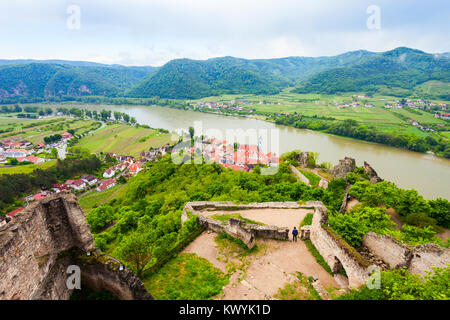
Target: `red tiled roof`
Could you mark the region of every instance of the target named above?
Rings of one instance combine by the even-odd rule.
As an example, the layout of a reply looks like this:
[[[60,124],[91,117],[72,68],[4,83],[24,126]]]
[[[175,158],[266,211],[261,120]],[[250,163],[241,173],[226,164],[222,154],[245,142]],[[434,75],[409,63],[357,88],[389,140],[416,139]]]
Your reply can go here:
[[[101,191],[105,190],[108,186],[116,182],[114,179],[105,179],[107,180],[103,180],[99,186],[98,189]]]
[[[18,213],[24,210],[24,207],[19,207],[21,208],[18,208],[6,214],[7,216],[12,217],[13,217]]]
[[[137,173],[141,168],[137,163],[133,163],[129,168],[129,172],[132,173]]]

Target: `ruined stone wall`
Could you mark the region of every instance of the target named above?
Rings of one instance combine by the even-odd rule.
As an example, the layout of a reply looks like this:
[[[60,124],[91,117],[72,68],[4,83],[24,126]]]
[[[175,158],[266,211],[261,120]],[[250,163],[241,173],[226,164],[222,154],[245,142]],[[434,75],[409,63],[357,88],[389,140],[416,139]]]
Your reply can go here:
[[[281,228],[274,226],[264,226],[253,224],[247,224],[239,219],[230,219],[230,223],[224,224],[217,220],[212,219],[199,214],[199,211],[204,210],[237,210],[260,209],[266,209],[270,208],[277,209],[287,209],[310,208],[312,206],[302,206],[295,202],[271,202],[244,204],[235,204],[232,202],[216,202],[201,201],[197,202],[189,202],[185,204],[181,220],[183,224],[189,217],[188,212],[199,216],[199,224],[204,226],[211,230],[219,233],[224,231],[231,235],[240,239],[246,243],[246,239],[252,235],[259,238],[286,240],[289,238],[289,228]],[[241,221],[239,223],[241,236],[237,236],[238,233],[233,231],[236,227],[231,220]],[[253,246],[254,245],[249,242],[249,245]]]
[[[391,237],[386,235],[380,235],[373,232],[370,232],[363,236],[363,245],[369,249],[372,254],[381,259],[391,268],[399,268],[403,266],[408,266],[411,258],[411,252],[409,248],[397,241]]]
[[[432,271],[433,267],[444,268],[450,266],[450,248],[446,248],[432,243],[427,243],[429,244],[415,246],[411,251],[412,257],[408,269],[412,273],[416,273],[424,276],[428,273],[425,271]]]
[[[66,282],[68,274],[66,273],[68,265],[78,265],[81,269],[81,281],[95,289],[100,287],[109,291],[119,298],[128,299],[151,298],[140,280],[127,267],[120,271],[115,268],[110,268],[110,264],[105,261],[99,261],[86,263],[86,259],[81,259],[88,252],[93,252],[91,257],[99,255],[94,252],[94,240],[85,221],[85,217],[74,195],[66,192],[62,192],[32,203],[0,231],[0,300],[19,299],[23,300],[32,299],[66,300],[70,298],[72,291],[67,288]],[[66,254],[74,250],[78,252],[76,256]],[[116,260],[114,265],[121,263]]]
[[[355,159],[347,157],[346,156],[343,160],[339,160],[339,164],[333,167],[331,171],[333,178],[343,178],[348,174],[346,173],[353,172],[356,168],[356,166]]]
[[[310,183],[309,179],[305,176],[296,168],[291,164],[289,166],[290,170],[297,178],[297,180],[302,182],[308,185],[310,185]]]
[[[85,222],[85,217],[77,202],[76,197],[72,194],[64,194],[64,196],[60,195],[49,196],[40,201],[31,204],[11,221],[5,230],[0,232],[0,272],[2,276],[0,280],[0,299],[30,299],[44,281],[56,261],[58,253],[75,246],[83,250],[88,251],[94,248],[92,236],[89,231],[89,227]]]
[[[309,228],[310,240],[320,253],[331,268],[333,272],[338,272],[341,267],[344,268],[348,277],[350,287],[359,287],[365,283],[369,275],[367,270],[367,266],[361,264],[358,259],[355,256],[348,252],[345,247],[341,246],[337,240],[325,230],[322,226],[328,224],[328,211],[323,205],[317,205],[314,212],[312,224]]]
[[[413,247],[399,242],[388,235],[379,235],[371,232],[363,236],[363,245],[369,249],[378,258],[382,260],[392,268],[406,267],[412,273],[416,273],[423,276],[427,274],[427,271],[432,271],[433,267],[438,267],[443,268],[450,264],[450,249],[434,244],[430,243],[423,245],[418,245]]]
[[[258,209],[292,209],[307,208],[311,208],[315,202],[313,201],[308,202],[305,206],[301,205],[296,202],[292,201],[280,202],[267,202],[244,204],[236,204],[230,201],[197,201],[193,202],[187,202],[184,207],[181,219],[182,223],[183,223],[189,218],[188,213],[198,214],[198,211],[205,210],[235,210]],[[311,203],[311,205],[307,204]]]

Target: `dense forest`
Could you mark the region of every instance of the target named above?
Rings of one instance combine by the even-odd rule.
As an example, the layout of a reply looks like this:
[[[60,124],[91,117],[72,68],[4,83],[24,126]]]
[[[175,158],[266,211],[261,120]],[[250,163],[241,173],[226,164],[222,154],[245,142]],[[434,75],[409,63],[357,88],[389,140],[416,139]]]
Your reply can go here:
[[[364,57],[354,65],[343,67],[334,68],[317,73],[306,79],[300,82],[294,92],[301,93],[319,93],[332,94],[342,92],[364,91],[370,93],[374,93],[378,91],[380,86],[391,88],[398,88],[412,90],[415,86],[430,80],[440,80],[447,83],[450,82],[450,62],[448,58],[444,57],[439,57],[416,50],[405,48],[399,48],[394,50],[379,54]],[[448,91],[438,98],[445,99],[449,99]]]
[[[174,99],[193,99],[222,94],[274,94],[285,88],[295,86],[294,92],[303,93],[328,93],[364,91],[368,93],[387,92],[399,94],[412,94],[417,86],[425,97],[433,95],[419,86],[430,80],[442,82],[444,89],[450,80],[450,64],[448,56],[430,54],[417,50],[406,48],[398,48],[387,52],[375,53],[361,50],[328,57],[291,57],[272,59],[243,59],[231,57],[216,58],[205,60],[178,59],[170,61],[160,68],[150,67],[128,67],[116,65],[104,65],[92,63],[50,60],[46,61],[19,60],[15,61],[0,61],[0,103],[30,103],[48,100],[54,101],[72,100],[77,97],[84,96],[128,97],[145,98],[156,97]],[[449,99],[448,92],[440,89],[434,98]]]
[[[0,97],[6,102],[10,101],[14,102],[19,98],[32,99],[42,99],[48,97],[68,96],[73,97],[89,95],[120,96],[123,95],[125,89],[130,88],[143,78],[149,74],[155,68],[149,67],[96,66],[75,66],[66,64],[44,63],[33,63],[23,64],[6,64],[0,65]]]

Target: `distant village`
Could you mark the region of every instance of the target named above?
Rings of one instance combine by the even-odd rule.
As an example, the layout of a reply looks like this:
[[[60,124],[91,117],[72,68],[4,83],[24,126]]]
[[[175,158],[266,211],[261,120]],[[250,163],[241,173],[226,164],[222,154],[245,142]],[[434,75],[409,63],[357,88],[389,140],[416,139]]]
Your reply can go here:
[[[40,154],[46,151],[48,152],[54,148],[60,148],[70,140],[73,136],[73,134],[69,132],[66,132],[61,135],[61,139],[56,142],[48,144],[41,143],[34,146],[29,140],[25,140],[18,136],[5,138],[0,140],[0,164],[8,164],[8,159],[17,159],[17,163],[30,163],[34,164],[43,162],[51,159],[39,157],[39,153]]]
[[[99,192],[112,188],[117,184],[120,177],[127,178],[134,176],[142,171],[145,163],[156,160],[157,158],[165,155],[171,148],[168,144],[161,147],[141,152],[137,158],[129,155],[120,155],[111,153],[104,154],[118,163],[104,170],[101,178],[91,174],[82,174],[78,179],[69,179],[60,184],[53,184],[50,190],[40,190],[38,193],[25,197],[25,201],[28,203],[65,190],[73,192],[77,194],[83,194],[95,190]],[[3,153],[6,157],[17,158],[20,162],[23,155],[35,151],[35,149],[28,150],[22,149],[11,149],[10,147],[18,148],[33,147],[29,143],[23,140],[10,144],[8,139],[3,139],[1,143],[3,143]],[[6,214],[6,218],[9,222],[13,217],[24,209],[24,207],[20,207]],[[72,136],[65,135],[66,143]],[[24,158],[35,157],[28,155]]]
[[[192,109],[196,110],[201,109],[205,109],[223,111],[245,111],[251,114],[257,110],[249,108],[244,109],[245,106],[254,105],[256,104],[261,105],[274,105],[276,104],[281,105],[281,102],[276,102],[278,103],[273,102],[261,101],[257,102],[245,100],[229,100],[231,101],[219,102],[204,102],[202,101],[197,103],[192,106]]]
[[[203,156],[206,162],[214,162],[219,164],[225,168],[229,168],[233,170],[251,172],[257,165],[268,166],[277,166],[279,162],[279,158],[274,152],[263,153],[260,147],[256,145],[241,144],[236,145],[228,143],[227,140],[222,140],[214,138],[206,138],[202,140],[195,141],[193,147],[187,146],[182,149],[176,151],[183,151],[184,154],[196,156]]]

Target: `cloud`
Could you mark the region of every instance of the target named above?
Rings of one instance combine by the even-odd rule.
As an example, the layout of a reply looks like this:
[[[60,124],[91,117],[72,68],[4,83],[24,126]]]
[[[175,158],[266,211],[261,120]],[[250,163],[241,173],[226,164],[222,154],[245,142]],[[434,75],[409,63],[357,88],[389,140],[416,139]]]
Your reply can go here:
[[[430,52],[450,51],[449,38],[445,31],[449,29],[450,13],[448,0],[430,0],[425,2],[420,0],[349,0],[345,1],[325,0],[306,1],[296,0],[140,0],[42,0],[38,2],[33,0],[1,0],[0,5],[0,36],[2,40],[2,58],[25,57],[43,59],[57,58],[61,59],[84,60],[131,65],[160,65],[172,59],[183,57],[198,59],[229,55],[247,58],[267,58],[289,56],[308,56],[333,55],[352,50],[364,49],[374,51],[383,51],[399,46],[408,46]],[[78,5],[81,11],[81,22],[79,31],[67,29],[67,9],[68,5]],[[368,30],[366,23],[368,16],[366,9],[371,5],[379,6],[381,14],[381,30]]]

